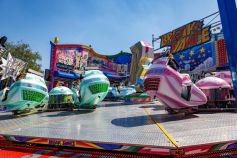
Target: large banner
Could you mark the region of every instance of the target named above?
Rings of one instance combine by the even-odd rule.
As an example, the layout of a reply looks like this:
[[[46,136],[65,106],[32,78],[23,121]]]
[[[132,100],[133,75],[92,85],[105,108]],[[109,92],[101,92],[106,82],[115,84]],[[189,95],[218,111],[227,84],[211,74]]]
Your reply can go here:
[[[182,69],[186,70],[187,71],[209,71],[207,70],[215,66],[216,66],[216,62],[215,51],[214,52],[215,47],[215,43],[213,42],[208,42],[210,43],[203,44],[199,46],[194,47],[181,52],[175,53],[174,55],[175,59]]]
[[[131,59],[131,53],[121,52],[114,55],[102,55],[97,53],[90,47],[84,45],[74,44],[65,44],[59,45],[51,42],[51,46],[50,67],[51,72],[50,75],[50,80],[49,89],[50,89],[58,85],[64,85],[68,87],[73,86],[71,81],[76,79],[80,77],[80,74],[84,74],[85,70],[90,70],[97,69],[103,72],[109,79],[119,80],[128,78],[130,69]]]
[[[77,48],[73,49],[69,48],[71,49],[62,48],[64,49],[57,49],[56,52],[56,66],[58,70],[70,72],[75,71],[81,71],[85,69],[86,66],[87,68],[88,52],[88,51],[83,49]]]
[[[187,49],[207,42],[210,41],[210,26],[203,27],[203,21],[194,21],[170,32],[161,36],[160,35],[161,41],[160,48],[168,46],[170,47],[170,52],[173,53],[182,51]]]

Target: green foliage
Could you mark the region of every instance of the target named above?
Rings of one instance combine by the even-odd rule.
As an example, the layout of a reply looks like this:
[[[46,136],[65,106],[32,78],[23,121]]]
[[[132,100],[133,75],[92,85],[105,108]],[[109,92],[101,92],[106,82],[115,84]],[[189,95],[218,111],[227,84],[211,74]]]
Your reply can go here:
[[[30,68],[36,71],[42,72],[41,67],[41,65],[37,63],[43,59],[39,53],[40,52],[33,52],[28,44],[22,43],[23,42],[19,42],[17,43],[7,43],[6,46],[7,52],[4,52],[3,56],[4,56],[5,60],[9,51],[13,57],[23,60],[25,62],[27,62],[27,66],[26,69],[28,69]]]

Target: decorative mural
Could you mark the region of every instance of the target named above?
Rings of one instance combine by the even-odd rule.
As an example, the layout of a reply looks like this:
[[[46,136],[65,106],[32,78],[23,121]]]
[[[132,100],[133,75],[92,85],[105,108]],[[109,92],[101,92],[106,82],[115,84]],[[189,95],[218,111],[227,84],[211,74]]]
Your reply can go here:
[[[190,146],[181,146],[177,148],[168,146],[163,147],[157,146],[149,146],[143,145],[143,146],[128,144],[125,145],[123,144],[110,143],[100,142],[81,141],[73,140],[59,139],[43,138],[18,136],[14,136],[0,135],[0,139],[2,142],[0,146],[4,146],[4,149],[0,151],[0,156],[5,154],[7,147],[11,147],[12,144],[11,141],[25,143],[41,144],[52,145],[52,148],[48,148],[48,146],[46,151],[42,147],[38,148],[37,146],[31,146],[26,149],[25,146],[18,146],[17,148],[20,150],[9,150],[8,153],[13,153],[16,151],[17,156],[26,156],[30,154],[30,151],[37,152],[37,155],[40,155],[40,153],[44,153],[48,151],[48,154],[43,157],[49,157],[54,155],[52,154],[56,154],[54,150],[54,146],[67,146],[71,147],[84,148],[83,152],[88,152],[84,149],[96,149],[102,154],[107,155],[107,151],[120,151],[127,152],[122,155],[117,156],[119,157],[124,156],[122,157],[129,156],[125,154],[131,154],[137,153],[144,154],[153,154],[154,157],[161,156],[175,156],[173,155],[180,156],[192,156],[194,157],[199,155],[197,154],[203,154],[211,156],[212,154],[217,156],[231,152],[227,152],[231,150],[236,152],[237,146],[237,141],[235,140],[224,142],[218,142],[210,144],[201,144]],[[65,153],[64,157],[71,157],[75,155],[73,151],[72,153]],[[90,151],[90,154],[93,154],[93,151]],[[81,150],[76,150],[79,152]],[[111,156],[111,154],[113,153],[109,152]],[[16,149],[15,145],[14,149]]]
[[[170,52],[173,53],[185,50],[192,47],[208,42],[211,38],[210,34],[211,34],[210,30],[210,26],[203,27],[203,21],[194,21],[190,23],[189,23],[170,32],[161,36],[160,35],[161,40],[160,47],[170,46]]]
[[[166,47],[170,53],[174,54],[175,59],[180,66],[181,70],[184,70],[193,73],[205,71],[214,70],[218,67],[228,66],[228,61],[225,43],[224,38],[218,35],[224,34],[221,32],[218,34],[212,34],[210,30],[210,26],[204,26],[203,21],[197,20],[199,21],[194,21],[189,23],[170,32],[160,36],[161,41],[160,44],[160,48]],[[159,57],[164,53],[155,53],[155,58]],[[218,36],[221,37],[222,38],[218,38]]]
[[[121,52],[115,55],[102,55],[97,53],[90,47],[83,45],[60,44],[56,44],[51,42],[51,53],[50,68],[51,72],[50,77],[50,81],[49,90],[58,85],[62,85],[66,86],[70,88],[72,85],[73,80],[77,79],[87,68],[94,68],[103,71],[106,76],[111,80],[116,80],[121,81],[127,79],[129,76],[131,60],[131,53]]]
[[[141,76],[141,75],[145,74],[143,65],[148,65],[154,58],[154,50],[152,46],[148,43],[143,41],[139,41],[130,48],[132,53],[132,60],[130,74],[130,83],[132,84],[136,84],[139,80]]]
[[[228,59],[225,44],[224,39],[220,39],[220,40],[210,42],[200,45],[190,48],[184,51],[174,53],[174,57],[175,59],[180,66],[182,70],[186,70],[186,71],[195,73],[196,72],[214,70],[218,67],[228,66]]]
[[[196,71],[207,70],[212,67],[215,66],[216,61],[214,53],[215,53],[214,48],[215,47],[213,42],[209,43],[208,43],[193,47],[184,51],[178,52],[174,54],[174,57],[177,62],[181,68],[182,69],[188,71]]]

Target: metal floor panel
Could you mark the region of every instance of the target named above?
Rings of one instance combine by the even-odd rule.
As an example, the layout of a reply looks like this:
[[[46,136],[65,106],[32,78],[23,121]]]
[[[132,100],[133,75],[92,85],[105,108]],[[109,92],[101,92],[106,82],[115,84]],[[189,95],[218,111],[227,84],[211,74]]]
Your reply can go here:
[[[169,115],[164,111],[160,111],[160,114],[157,115],[157,112],[153,109],[149,109],[151,113],[155,120],[161,124],[173,139],[175,139],[179,146],[186,146],[199,144],[203,144],[219,142],[225,141],[236,140],[237,138],[237,113],[225,112],[213,113],[209,112],[193,114],[186,116],[180,114],[174,115]]]
[[[179,146],[184,146],[211,143],[222,141],[237,140],[237,113],[202,113],[186,116],[178,114],[176,115],[170,115],[166,113],[161,106],[157,106],[153,104],[149,104],[123,105],[119,102],[115,103],[103,102],[94,112],[48,112],[30,115],[25,117],[13,118],[11,113],[0,113],[0,134],[15,135],[40,137],[59,138],[66,139],[83,140],[99,142],[108,142],[126,144],[134,144],[160,146],[165,146],[174,147],[172,144],[156,125],[154,121],[150,118],[153,117],[156,122],[163,126],[169,135],[176,141]],[[144,107],[150,112],[151,117],[145,112]]]
[[[11,118],[10,114],[0,114],[0,134],[16,135],[41,137],[58,138],[79,140],[83,140],[105,142],[109,142],[127,144],[139,144],[143,145],[166,146],[173,146],[166,137],[154,124],[154,123],[146,113],[143,108],[140,108],[141,105],[121,105],[121,103],[109,104],[105,103],[98,107],[95,111],[86,113],[76,112],[48,112],[37,114],[33,114],[28,116],[17,118]],[[7,118],[5,120],[2,118]]]

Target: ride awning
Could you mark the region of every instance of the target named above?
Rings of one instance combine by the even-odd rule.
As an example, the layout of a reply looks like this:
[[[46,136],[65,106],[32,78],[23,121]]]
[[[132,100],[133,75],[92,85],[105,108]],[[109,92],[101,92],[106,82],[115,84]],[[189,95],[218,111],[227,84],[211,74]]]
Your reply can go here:
[[[74,73],[75,72],[70,73],[61,71],[55,71],[54,74],[55,77],[59,77],[71,79],[75,79],[78,78],[78,74]]]
[[[130,75],[123,76],[115,75],[111,73],[106,72],[102,72],[106,75],[105,76],[112,80],[124,80],[130,77],[128,76]]]

